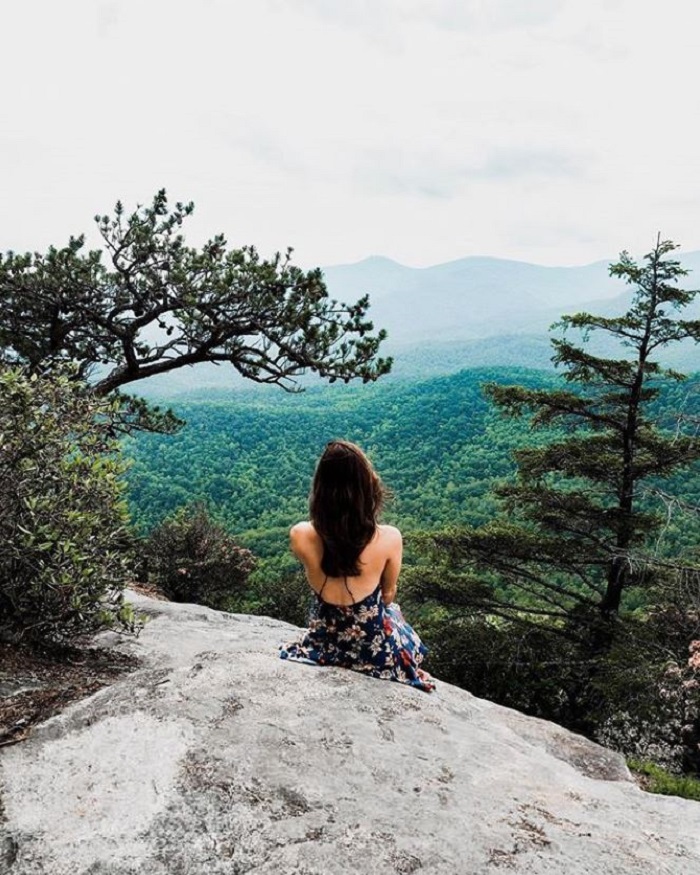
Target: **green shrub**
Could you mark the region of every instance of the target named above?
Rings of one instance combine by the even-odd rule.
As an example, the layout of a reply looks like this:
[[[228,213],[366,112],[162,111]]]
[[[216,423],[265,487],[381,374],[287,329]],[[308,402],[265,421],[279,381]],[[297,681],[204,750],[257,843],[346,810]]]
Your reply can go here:
[[[257,568],[250,582],[246,597],[236,609],[248,613],[269,616],[301,627],[306,626],[309,618],[309,612],[313,602],[313,595],[305,576],[296,566],[291,567],[286,563],[273,560],[263,560],[261,567]]]
[[[133,607],[124,601],[122,591],[129,574],[127,516],[120,477],[124,469],[110,431],[116,404],[93,396],[66,369],[50,377],[29,376],[21,368],[2,366],[0,370],[0,635],[3,639],[62,644],[111,625],[135,629]]]
[[[159,586],[168,597],[179,602],[193,602],[222,610],[228,609],[245,590],[248,577],[255,564],[255,559],[250,551],[239,546],[225,530],[211,519],[204,505],[195,503],[181,508],[153,530],[145,545],[144,556],[149,581]]]
[[[665,795],[673,795],[693,800],[700,801],[700,780],[694,777],[674,775],[652,762],[628,758],[627,763],[632,772],[645,776],[649,779],[645,784],[645,789],[650,792]]]

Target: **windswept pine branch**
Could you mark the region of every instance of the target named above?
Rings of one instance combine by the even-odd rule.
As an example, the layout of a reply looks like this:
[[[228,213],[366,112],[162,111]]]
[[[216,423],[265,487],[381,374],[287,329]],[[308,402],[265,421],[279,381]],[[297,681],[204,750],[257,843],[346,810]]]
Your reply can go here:
[[[265,260],[252,245],[231,249],[223,235],[216,235],[199,249],[187,245],[180,228],[194,210],[193,203],[169,206],[164,189],[148,205],[128,214],[118,202],[113,216],[95,217],[104,249],[86,250],[84,236],[72,238],[63,249],[51,247],[46,254],[0,254],[0,359],[41,372],[64,360],[78,363],[80,378],[91,376],[94,393],[104,396],[140,380],[204,362],[227,363],[250,381],[275,384],[289,391],[300,391],[298,378],[310,370],[330,381],[375,380],[390,370],[392,360],[378,356],[385,334],[368,320],[369,299],[366,295],[349,305],[330,299],[320,269],[304,271],[291,262],[291,249]]]

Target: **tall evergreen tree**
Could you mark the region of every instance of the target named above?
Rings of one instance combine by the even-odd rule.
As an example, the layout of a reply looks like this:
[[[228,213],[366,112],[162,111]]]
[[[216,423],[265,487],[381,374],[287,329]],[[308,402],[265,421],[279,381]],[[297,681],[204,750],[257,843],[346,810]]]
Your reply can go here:
[[[685,379],[683,375],[660,366],[655,356],[667,345],[688,339],[700,342],[700,321],[680,318],[680,313],[699,292],[679,289],[677,281],[687,273],[670,254],[677,248],[672,242],[659,240],[640,266],[624,251],[609,272],[634,287],[631,305],[622,317],[605,317],[584,313],[564,317],[552,327],[563,331],[553,342],[555,364],[563,369],[566,385],[550,390],[535,390],[520,386],[485,384],[485,393],[507,416],[530,416],[534,444],[515,452],[517,478],[497,488],[507,514],[484,526],[448,531],[430,539],[443,570],[425,589],[424,595],[450,605],[460,605],[520,622],[547,623],[548,628],[572,640],[592,625],[607,629],[624,606],[625,594],[635,587],[651,587],[661,572],[643,558],[645,544],[662,522],[641,495],[650,478],[661,478],[700,459],[700,440],[692,433],[669,429],[655,421],[650,408],[664,381]],[[619,359],[593,355],[586,341],[594,331],[615,338],[622,347]],[[568,332],[582,331],[582,342],[576,345]]]

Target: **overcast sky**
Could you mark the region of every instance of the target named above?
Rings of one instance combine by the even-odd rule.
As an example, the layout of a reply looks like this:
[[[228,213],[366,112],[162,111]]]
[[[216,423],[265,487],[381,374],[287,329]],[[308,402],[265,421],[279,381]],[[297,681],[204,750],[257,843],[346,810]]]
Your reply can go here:
[[[265,255],[293,245],[298,262],[306,266],[352,262],[377,253],[416,267],[472,255],[491,255],[548,264],[580,264],[615,256],[623,247],[640,254],[650,249],[658,230],[690,250],[700,248],[700,93],[698,87],[698,14],[695,0],[326,0],[14,0],[2,13],[0,167],[0,250],[42,249],[92,227],[94,213],[108,212],[118,198],[130,209],[164,186],[173,200],[193,200],[197,207],[187,236],[195,242],[221,230],[232,245],[255,244]]]

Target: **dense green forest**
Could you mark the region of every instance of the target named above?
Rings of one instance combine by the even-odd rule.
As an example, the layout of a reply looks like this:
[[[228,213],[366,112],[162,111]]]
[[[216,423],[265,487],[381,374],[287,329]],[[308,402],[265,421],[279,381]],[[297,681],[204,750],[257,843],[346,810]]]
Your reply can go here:
[[[126,455],[131,459],[128,480],[132,519],[143,534],[180,506],[197,499],[206,502],[213,516],[244,544],[262,558],[285,554],[288,526],[306,515],[306,499],[315,461],[329,439],[340,436],[357,442],[367,451],[394,496],[384,518],[399,525],[405,533],[466,523],[480,525],[498,513],[498,506],[490,491],[497,480],[513,475],[512,450],[547,438],[541,431],[532,433],[524,420],[504,418],[483,396],[480,386],[486,382],[550,388],[562,381],[556,373],[512,368],[506,369],[473,369],[426,381],[381,383],[365,386],[330,385],[293,395],[274,390],[240,393],[203,393],[176,400],[175,411],[188,422],[177,435],[138,434],[125,440]],[[656,418],[671,430],[678,411],[698,415],[700,374],[681,383],[669,382],[652,409]],[[665,531],[663,545],[670,552],[694,546],[700,533],[700,525],[691,517],[674,516]],[[700,468],[677,474],[664,487],[666,492],[700,505]],[[660,512],[666,512],[659,500],[649,497]]]
[[[521,381],[533,386],[552,381],[552,375],[534,371],[478,369],[424,382],[323,387],[295,395],[260,391],[236,396],[210,393],[177,402],[175,411],[188,422],[176,436],[140,434],[128,439],[124,448],[132,461],[128,476],[132,520],[145,532],[181,504],[194,500],[206,500],[213,515],[260,555],[268,555],[283,544],[277,535],[306,514],[306,499],[315,461],[329,439],[340,436],[357,442],[368,452],[394,497],[386,511],[386,519],[410,529],[433,528],[461,521],[476,523],[487,520],[496,510],[488,494],[493,480],[511,472],[510,450],[529,438],[522,424],[503,421],[482,396],[480,384],[486,380]]]

